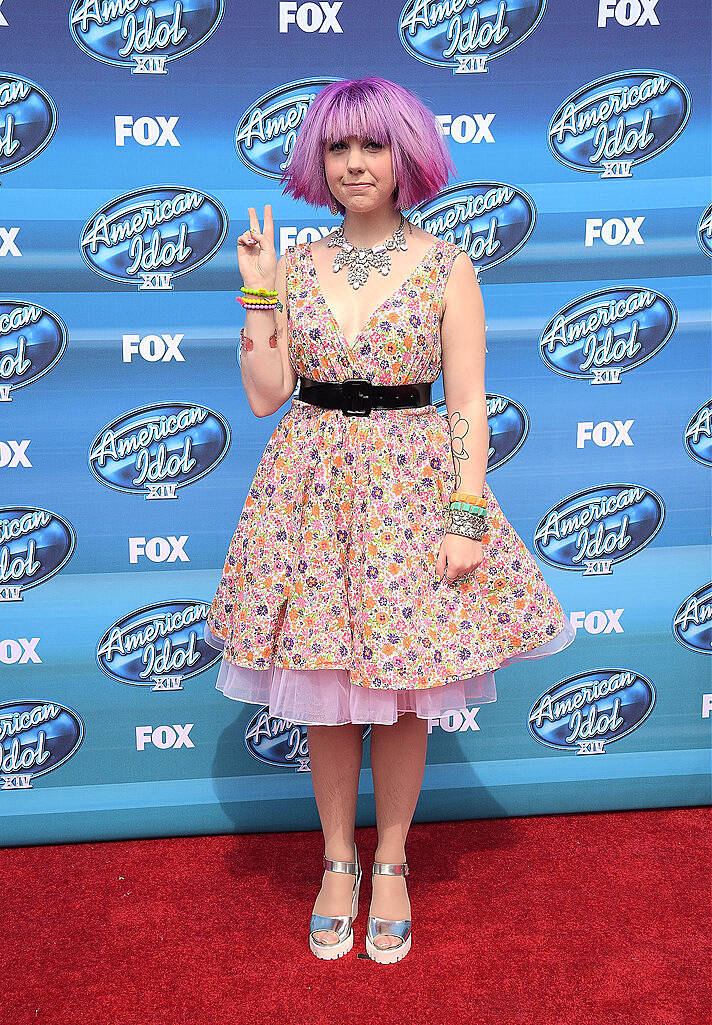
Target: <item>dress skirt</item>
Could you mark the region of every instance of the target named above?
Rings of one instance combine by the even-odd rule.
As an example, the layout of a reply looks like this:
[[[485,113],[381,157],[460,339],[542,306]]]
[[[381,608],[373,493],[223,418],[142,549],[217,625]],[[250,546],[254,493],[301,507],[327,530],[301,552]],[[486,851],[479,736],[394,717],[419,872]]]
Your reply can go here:
[[[350,684],[350,670],[340,668],[307,670],[278,666],[261,669],[238,666],[222,658],[215,687],[229,698],[268,707],[270,715],[303,725],[339,725],[347,723],[394,724],[403,712],[413,712],[420,718],[433,719],[474,706],[497,701],[494,671],[490,670],[435,687],[406,690],[378,690]],[[574,640],[575,632],[567,617],[564,628],[550,640],[531,650],[504,658],[498,669],[519,661],[541,658],[559,652]],[[224,641],[205,623],[204,638],[211,646],[223,651]]]

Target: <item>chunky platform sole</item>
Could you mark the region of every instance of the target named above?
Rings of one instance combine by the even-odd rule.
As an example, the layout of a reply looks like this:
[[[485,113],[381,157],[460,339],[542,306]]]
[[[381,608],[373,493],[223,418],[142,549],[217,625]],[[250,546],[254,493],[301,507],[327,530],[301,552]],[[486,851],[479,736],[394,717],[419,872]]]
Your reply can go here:
[[[396,963],[406,956],[411,947],[412,934],[409,934],[404,943],[397,947],[385,948],[378,947],[372,943],[368,936],[366,936],[366,951],[369,957],[378,963],[385,964]]]
[[[353,923],[357,917],[360,885],[361,879],[359,875],[352,896],[351,919],[351,927],[346,937],[337,943],[327,944],[321,944],[315,941],[312,934],[309,935],[309,945],[312,952],[317,958],[327,960],[337,959],[348,953],[353,948]]]

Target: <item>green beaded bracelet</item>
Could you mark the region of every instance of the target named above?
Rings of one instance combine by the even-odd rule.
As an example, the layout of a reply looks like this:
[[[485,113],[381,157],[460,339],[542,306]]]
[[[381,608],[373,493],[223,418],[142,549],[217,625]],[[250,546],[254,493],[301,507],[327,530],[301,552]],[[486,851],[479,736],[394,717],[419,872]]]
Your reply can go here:
[[[463,510],[484,516],[486,515],[486,508],[462,501],[450,502],[450,508]]]

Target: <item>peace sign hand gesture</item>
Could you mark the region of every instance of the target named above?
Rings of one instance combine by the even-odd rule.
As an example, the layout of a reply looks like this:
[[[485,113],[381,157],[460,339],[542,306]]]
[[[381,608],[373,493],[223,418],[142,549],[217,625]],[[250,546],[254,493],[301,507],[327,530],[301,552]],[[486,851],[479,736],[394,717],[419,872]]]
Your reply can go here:
[[[260,231],[258,219],[255,208],[248,208],[250,228],[237,238],[237,247],[238,265],[245,287],[275,289],[277,256],[274,245],[274,228],[271,205],[267,204],[264,209],[264,232]]]

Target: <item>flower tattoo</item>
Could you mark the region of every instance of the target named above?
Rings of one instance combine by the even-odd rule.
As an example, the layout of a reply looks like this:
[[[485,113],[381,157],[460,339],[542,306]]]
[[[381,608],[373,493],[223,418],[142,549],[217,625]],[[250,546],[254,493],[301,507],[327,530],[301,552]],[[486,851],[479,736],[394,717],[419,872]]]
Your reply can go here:
[[[453,411],[448,417],[454,470],[455,474],[455,491],[461,490],[462,484],[462,478],[459,470],[460,462],[468,460],[470,458],[464,444],[464,439],[469,430],[469,422],[457,411]]]

